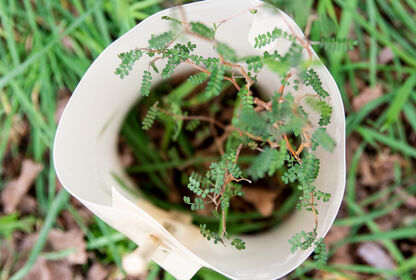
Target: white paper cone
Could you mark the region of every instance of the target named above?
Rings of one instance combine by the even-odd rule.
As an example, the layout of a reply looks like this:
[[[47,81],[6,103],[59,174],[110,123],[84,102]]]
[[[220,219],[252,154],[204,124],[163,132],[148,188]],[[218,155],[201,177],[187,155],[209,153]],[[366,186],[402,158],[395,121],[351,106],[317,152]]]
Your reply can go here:
[[[117,140],[121,124],[126,114],[139,97],[138,90],[142,72],[147,69],[149,60],[142,59],[135,65],[131,74],[122,80],[113,73],[119,62],[117,54],[138,47],[146,47],[152,34],[158,34],[169,30],[169,22],[160,19],[164,15],[172,15],[175,11],[168,9],[147,18],[105,49],[89,68],[74,92],[59,123],[54,146],[54,158],[57,175],[65,188],[101,219],[130,238],[140,246],[148,239],[150,234],[160,238],[161,243],[151,258],[178,279],[189,279],[202,267],[208,267],[233,279],[248,280],[276,279],[285,275],[302,263],[311,253],[312,249],[290,253],[289,239],[300,230],[311,230],[314,225],[313,213],[305,211],[297,212],[275,230],[244,238],[247,248],[242,251],[208,242],[201,236],[197,227],[190,224],[186,217],[158,209],[147,202],[128,195],[119,185],[111,174],[116,174],[129,182],[122,169],[117,154]],[[345,182],[345,122],[343,104],[335,81],[324,66],[314,67],[323,82],[323,86],[330,94],[333,110],[332,121],[326,130],[338,143],[333,153],[318,149],[317,154],[321,161],[321,171],[316,183],[318,189],[331,193],[330,202],[318,206],[319,214],[318,237],[323,237],[334,221],[343,197]],[[255,36],[278,27],[288,31],[288,27],[282,19],[283,16],[299,36],[304,37],[297,25],[284,13],[272,14],[262,7],[255,15],[247,11],[224,24],[219,28],[216,38],[237,50],[239,55],[258,54],[262,52],[251,47]],[[251,0],[211,0],[185,5],[184,9],[189,21],[200,21],[208,25],[259,5],[261,1]],[[280,86],[279,79],[264,70],[259,77],[259,83],[266,92],[271,93]],[[197,53],[206,56],[215,54],[211,46],[198,41]],[[287,47],[283,40],[279,40],[269,49],[283,52]],[[158,83],[155,74],[153,82]]]

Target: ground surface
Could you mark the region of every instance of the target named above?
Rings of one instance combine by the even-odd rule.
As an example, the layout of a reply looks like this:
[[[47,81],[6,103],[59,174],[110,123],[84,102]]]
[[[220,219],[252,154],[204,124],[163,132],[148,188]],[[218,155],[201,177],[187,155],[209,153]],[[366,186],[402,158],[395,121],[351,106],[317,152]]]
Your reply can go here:
[[[51,148],[57,121],[71,93],[94,58],[112,41],[127,31],[139,21],[169,5],[161,0],[128,1],[26,0],[5,0],[0,2],[0,171],[0,279],[121,279],[125,277],[120,269],[122,257],[137,246],[92,215],[62,189],[56,179],[51,159]],[[317,265],[311,258],[290,275],[286,279],[416,279],[416,180],[415,169],[416,147],[416,4],[414,0],[320,1],[277,1],[283,9],[293,15],[300,26],[305,27],[308,21],[317,17],[310,33],[311,40],[318,40],[320,36],[352,37],[358,40],[357,49],[347,52],[319,52],[338,84],[344,101],[347,120],[347,157],[348,169],[346,194],[339,216],[325,240],[331,256],[327,265]],[[173,279],[156,265],[151,264],[147,273],[137,279]],[[199,272],[196,279],[222,279],[214,273],[206,270]]]

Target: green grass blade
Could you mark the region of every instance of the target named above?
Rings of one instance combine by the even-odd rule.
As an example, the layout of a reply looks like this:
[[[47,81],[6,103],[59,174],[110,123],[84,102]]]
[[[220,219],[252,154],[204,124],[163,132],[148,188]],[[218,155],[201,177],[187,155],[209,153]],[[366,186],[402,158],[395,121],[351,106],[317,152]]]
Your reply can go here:
[[[0,88],[2,88],[18,76],[36,61],[48,52],[55,44],[59,43],[62,38],[67,35],[80,26],[90,15],[94,11],[99,7],[101,1],[97,1],[95,5],[89,9],[86,13],[83,14],[79,17],[63,32],[59,33],[59,35],[52,35],[50,39],[45,40],[50,42],[39,51],[32,55],[22,63],[17,66],[10,71],[0,79]]]
[[[416,83],[416,73],[415,73],[407,79],[403,86],[399,89],[398,90],[393,100],[386,113],[387,117],[384,127],[385,128],[397,120],[404,106],[407,102],[413,90]]]
[[[366,127],[358,127],[357,130],[363,137],[365,139],[369,142],[374,144],[375,142],[373,141],[378,141],[390,147],[394,150],[400,151],[402,153],[407,156],[411,157],[416,158],[416,148],[411,146],[407,143],[402,141],[400,141],[390,136],[382,134],[370,128]]]

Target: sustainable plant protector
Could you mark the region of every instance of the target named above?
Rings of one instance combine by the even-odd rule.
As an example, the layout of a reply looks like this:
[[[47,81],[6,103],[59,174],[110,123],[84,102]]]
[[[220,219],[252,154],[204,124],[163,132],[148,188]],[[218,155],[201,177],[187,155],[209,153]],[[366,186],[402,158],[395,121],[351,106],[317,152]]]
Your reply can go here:
[[[229,246],[217,246],[205,240],[200,234],[198,228],[185,219],[157,208],[141,198],[134,197],[123,189],[113,175],[117,175],[133,187],[131,182],[124,173],[118,159],[116,144],[121,124],[126,114],[138,99],[137,88],[137,77],[148,67],[149,61],[141,60],[129,76],[121,81],[113,72],[118,63],[117,54],[137,47],[146,46],[152,34],[159,34],[169,30],[169,23],[161,19],[162,16],[178,16],[178,10],[168,9],[147,18],[105,49],[89,68],[74,92],[60,121],[55,138],[54,159],[57,174],[64,187],[96,215],[139,245],[148,244],[150,238],[157,237],[161,244],[153,250],[152,259],[178,279],[189,279],[202,267],[210,268],[232,279],[256,279],[261,280],[280,278],[299,266],[310,254],[313,248],[291,254],[289,240],[294,233],[312,228],[314,224],[312,213],[303,211],[295,213],[279,227],[269,232],[244,237],[247,248],[241,252]],[[262,2],[254,0],[209,0],[182,6],[189,21],[200,21],[209,26],[222,19],[234,17],[218,29],[217,38],[237,50],[239,55],[258,54],[258,50],[253,48],[254,37],[278,27],[289,32],[288,23],[299,37],[303,38],[303,34],[293,20],[282,12],[272,13],[270,9],[260,7]],[[320,190],[331,193],[331,201],[322,206],[318,204],[319,215],[318,238],[323,237],[332,225],[342,200],[345,182],[345,125],[344,110],[339,91],[333,78],[324,66],[314,67],[321,79],[324,88],[329,92],[333,109],[332,121],[326,130],[338,144],[332,153],[318,149],[316,155],[321,159],[321,171],[316,183]],[[281,83],[273,75],[264,70],[259,76],[259,82],[265,92],[271,94]],[[215,55],[212,48],[196,41],[199,54],[205,56]],[[278,40],[269,48],[284,53],[288,45]],[[257,9],[256,13],[248,12],[253,8]],[[315,60],[319,58],[313,52]]]

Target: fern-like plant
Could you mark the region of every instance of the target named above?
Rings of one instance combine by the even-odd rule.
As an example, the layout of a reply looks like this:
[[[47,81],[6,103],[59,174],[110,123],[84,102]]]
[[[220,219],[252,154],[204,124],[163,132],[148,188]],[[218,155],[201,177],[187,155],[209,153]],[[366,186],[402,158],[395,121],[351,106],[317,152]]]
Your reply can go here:
[[[318,237],[317,230],[318,220],[317,201],[329,202],[331,195],[316,188],[315,181],[319,175],[320,161],[312,152],[319,146],[332,152],[336,144],[325,128],[331,121],[332,109],[330,96],[319,76],[312,66],[312,58],[310,51],[307,64],[302,59],[302,52],[310,46],[308,41],[275,26],[271,31],[256,36],[253,48],[260,49],[278,40],[287,40],[290,44],[289,50],[284,54],[264,52],[258,55],[239,57],[236,51],[228,45],[217,40],[215,35],[220,25],[209,26],[201,22],[188,22],[170,17],[164,15],[163,19],[171,21],[180,26],[180,31],[169,30],[161,34],[151,36],[146,46],[120,54],[121,63],[114,72],[122,78],[128,75],[135,63],[146,54],[151,59],[148,70],[143,73],[140,89],[141,95],[147,97],[151,91],[152,69],[155,75],[159,73],[157,66],[158,61],[166,61],[160,75],[164,78],[170,78],[180,64],[187,64],[198,72],[189,76],[188,82],[196,87],[205,84],[205,89],[198,93],[195,99],[199,105],[219,97],[225,84],[234,86],[238,93],[235,97],[234,113],[228,122],[222,122],[210,116],[186,113],[189,105],[182,94],[177,92],[175,98],[163,99],[151,106],[142,123],[142,130],[149,130],[158,116],[169,119],[176,124],[175,140],[179,138],[184,122],[186,130],[194,132],[197,137],[211,132],[206,125],[221,131],[222,135],[213,135],[220,159],[211,163],[205,172],[188,174],[187,188],[192,195],[183,197],[183,201],[194,211],[210,208],[219,223],[218,232],[208,228],[206,224],[200,224],[201,234],[207,239],[216,243],[226,244],[225,240],[230,239],[229,244],[239,250],[245,249],[246,245],[243,239],[232,237],[227,230],[227,214],[234,197],[243,196],[242,185],[270,176],[280,176],[281,180],[287,184],[294,184],[301,192],[298,203],[298,209],[312,212],[316,223],[312,230],[295,233],[289,241],[292,252],[316,246],[316,256],[321,262],[326,259],[324,243]],[[257,80],[257,75],[265,68],[275,73],[277,79],[281,80],[281,85],[270,99],[253,95],[253,89]],[[194,36],[211,44],[218,55],[211,57],[203,57],[196,53],[197,46],[190,41],[185,43],[176,42],[180,34],[186,34],[188,39]],[[324,39],[321,43],[327,50],[338,49],[350,49],[353,45],[353,41],[343,40]],[[255,156],[248,167],[239,164],[240,154],[245,150],[255,152]],[[319,114],[321,119],[313,124],[303,106],[308,106]],[[296,95],[292,94],[302,88],[308,91]],[[226,23],[227,19],[220,23]]]

